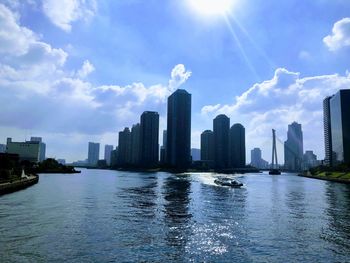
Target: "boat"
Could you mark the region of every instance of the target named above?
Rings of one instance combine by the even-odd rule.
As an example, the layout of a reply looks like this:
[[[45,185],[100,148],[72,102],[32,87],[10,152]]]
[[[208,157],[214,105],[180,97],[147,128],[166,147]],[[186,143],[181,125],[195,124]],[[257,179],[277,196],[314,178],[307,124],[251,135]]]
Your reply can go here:
[[[270,175],[280,175],[281,173],[282,172],[277,169],[271,169],[269,172]]]
[[[221,186],[227,186],[235,188],[239,188],[243,186],[244,185],[240,182],[229,178],[219,178],[221,179],[216,179],[215,178],[214,183]]]

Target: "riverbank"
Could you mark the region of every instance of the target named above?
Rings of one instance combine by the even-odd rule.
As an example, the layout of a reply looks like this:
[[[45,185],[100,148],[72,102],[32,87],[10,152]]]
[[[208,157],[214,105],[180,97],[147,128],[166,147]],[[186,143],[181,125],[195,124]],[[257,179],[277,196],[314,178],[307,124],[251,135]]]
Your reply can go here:
[[[37,175],[30,175],[26,178],[22,178],[18,179],[3,183],[0,184],[0,195],[2,195],[10,193],[24,189],[38,183],[39,179],[39,176]]]
[[[312,174],[308,171],[309,172],[304,172],[301,174],[298,175],[300,176],[315,179],[323,180],[341,183],[348,184],[350,184],[350,173],[338,172],[324,172],[313,174]]]

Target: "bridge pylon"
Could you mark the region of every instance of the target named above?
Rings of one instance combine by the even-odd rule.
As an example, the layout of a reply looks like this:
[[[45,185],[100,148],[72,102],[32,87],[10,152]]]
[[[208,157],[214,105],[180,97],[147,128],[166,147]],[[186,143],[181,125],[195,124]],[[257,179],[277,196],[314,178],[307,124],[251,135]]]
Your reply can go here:
[[[276,133],[275,129],[272,129],[272,137],[273,141],[272,146],[272,156],[271,169],[269,173],[269,174],[274,175],[278,175],[282,173],[279,171],[278,162],[277,154],[276,141]]]

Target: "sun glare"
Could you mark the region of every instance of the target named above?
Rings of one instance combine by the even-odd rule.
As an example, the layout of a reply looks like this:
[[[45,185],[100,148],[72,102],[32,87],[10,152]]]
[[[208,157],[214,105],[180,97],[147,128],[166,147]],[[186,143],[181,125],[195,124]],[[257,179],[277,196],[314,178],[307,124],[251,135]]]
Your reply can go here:
[[[202,15],[210,15],[208,16],[217,15],[222,15],[230,11],[233,6],[234,0],[188,0],[190,5],[194,10]]]

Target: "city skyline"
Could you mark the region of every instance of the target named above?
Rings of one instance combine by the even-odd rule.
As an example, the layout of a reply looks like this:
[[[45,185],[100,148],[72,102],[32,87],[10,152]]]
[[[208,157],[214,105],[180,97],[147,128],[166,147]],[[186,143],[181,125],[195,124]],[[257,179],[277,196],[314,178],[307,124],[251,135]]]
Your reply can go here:
[[[11,105],[5,105],[0,115],[0,144],[6,144],[6,138],[10,136],[16,141],[24,141],[32,135],[43,137],[48,146],[47,156],[64,158],[69,162],[86,158],[86,142],[91,141],[114,145],[118,142],[116,131],[136,121],[144,109],[160,112],[160,130],[166,129],[166,97],[177,88],[183,88],[193,95],[192,148],[199,148],[201,132],[210,128],[212,119],[219,114],[224,113],[234,122],[241,123],[246,128],[247,142],[247,163],[250,159],[249,150],[259,146],[263,151],[263,158],[269,160],[272,147],[268,144],[271,128],[275,128],[280,139],[284,141],[286,137],[287,125],[294,121],[302,124],[304,133],[304,148],[312,150],[323,160],[325,147],[317,142],[323,139],[322,112],[322,99],[350,86],[350,76],[347,58],[350,52],[349,45],[350,6],[346,1],[302,3],[289,0],[279,3],[260,4],[261,0],[236,3],[227,16],[227,21],[221,17],[200,14],[182,1],[171,2],[157,1],[147,4],[138,2],[126,3],[111,3],[104,1],[79,1],[76,6],[62,5],[57,1],[5,1],[0,4],[1,30],[6,36],[9,31],[14,35],[13,39],[0,37],[1,49],[0,100],[11,101]],[[156,15],[164,21],[161,25],[151,18]],[[270,20],[263,19],[268,9],[275,10],[269,14]],[[283,160],[283,147],[279,145],[279,158]],[[143,10],[144,18],[137,17],[138,12]],[[290,47],[290,39],[296,44]],[[297,18],[303,17],[300,22],[295,22]],[[281,22],[281,13],[285,19]]]
[[[116,167],[140,167],[149,168],[164,165],[181,169],[189,167],[191,161],[204,161],[208,165],[217,169],[236,168],[244,168],[248,163],[246,159],[247,152],[246,147],[245,129],[242,124],[236,123],[230,127],[230,120],[225,114],[220,114],[213,119],[213,131],[209,130],[202,131],[200,138],[201,142],[200,148],[190,148],[191,110],[191,101],[192,95],[182,89],[178,89],[168,97],[168,129],[173,130],[170,134],[169,140],[173,134],[178,134],[171,140],[176,147],[181,146],[177,151],[181,151],[180,157],[188,155],[187,161],[178,163],[171,158],[167,158],[167,130],[163,130],[162,146],[159,142],[159,112],[145,111],[140,115],[140,123],[132,125],[131,132],[128,126],[118,133],[118,143],[115,150],[113,145],[105,144],[104,157],[100,160],[100,143],[88,142],[88,158],[82,161],[78,160],[72,163],[81,165],[96,166],[98,162],[104,160],[107,166]],[[287,139],[284,143],[284,159],[283,168],[289,171],[299,171],[305,168],[310,168],[322,164],[328,166],[333,166],[342,162],[348,163],[348,137],[346,136],[349,126],[347,118],[349,111],[346,106],[349,99],[350,89],[340,90],[335,94],[323,99],[324,140],[326,152],[324,159],[318,159],[312,150],[303,150],[303,138],[302,125],[294,121],[288,125]],[[262,152],[260,148],[253,148],[251,152],[250,166],[260,168],[263,163],[265,168],[269,166],[269,162],[262,159]],[[46,146],[41,137],[31,137],[29,141],[14,143],[24,145],[28,143],[39,143],[40,147],[38,161],[42,162],[45,158]],[[333,163],[327,153],[328,149],[332,150],[332,144],[337,145],[337,151],[332,153],[332,158],[342,158]],[[6,145],[2,145],[1,152],[6,152],[9,144],[13,139],[8,137]],[[25,152],[18,151],[19,155],[23,159]],[[66,163],[65,159],[56,159],[60,162]],[[112,152],[117,152],[114,158]],[[182,139],[181,139],[185,134],[189,134]],[[212,159],[208,158],[212,154]],[[338,133],[343,135],[339,137]]]

